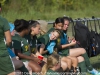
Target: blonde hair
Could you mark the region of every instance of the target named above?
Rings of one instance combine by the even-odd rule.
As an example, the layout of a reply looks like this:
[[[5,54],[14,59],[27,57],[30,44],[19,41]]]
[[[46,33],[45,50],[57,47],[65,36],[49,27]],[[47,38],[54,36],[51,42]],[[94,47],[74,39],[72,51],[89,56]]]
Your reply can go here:
[[[47,32],[45,30],[41,29],[40,35],[43,35]]]
[[[46,75],[46,73],[48,69],[53,67],[54,66],[58,63],[59,63],[59,58],[60,58],[58,54],[53,54],[47,57],[47,62],[43,67],[41,72],[43,73],[40,75]]]
[[[48,27],[48,23],[44,20],[37,20],[40,24],[41,30],[40,35],[44,35],[47,31]]]

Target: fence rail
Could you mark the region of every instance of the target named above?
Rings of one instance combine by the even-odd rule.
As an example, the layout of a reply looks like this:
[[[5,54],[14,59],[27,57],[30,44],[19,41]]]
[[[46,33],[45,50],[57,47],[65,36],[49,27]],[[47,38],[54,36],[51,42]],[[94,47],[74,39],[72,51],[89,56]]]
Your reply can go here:
[[[100,18],[82,18],[84,19],[79,18],[78,19],[74,19],[73,22],[80,21],[84,22],[87,27],[87,21],[95,21],[100,20]],[[48,24],[53,24],[55,22],[53,21],[49,21]],[[72,22],[72,21],[71,20],[71,22]]]

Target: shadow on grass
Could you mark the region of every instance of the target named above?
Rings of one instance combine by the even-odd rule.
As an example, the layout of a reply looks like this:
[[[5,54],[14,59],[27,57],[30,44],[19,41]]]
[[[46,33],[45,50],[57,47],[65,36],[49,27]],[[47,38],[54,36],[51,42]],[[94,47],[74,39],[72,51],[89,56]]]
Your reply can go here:
[[[93,67],[94,68],[100,70],[100,54],[96,56],[90,58],[90,61]]]
[[[91,64],[93,65],[93,68],[98,69],[100,69],[100,62],[95,63]]]

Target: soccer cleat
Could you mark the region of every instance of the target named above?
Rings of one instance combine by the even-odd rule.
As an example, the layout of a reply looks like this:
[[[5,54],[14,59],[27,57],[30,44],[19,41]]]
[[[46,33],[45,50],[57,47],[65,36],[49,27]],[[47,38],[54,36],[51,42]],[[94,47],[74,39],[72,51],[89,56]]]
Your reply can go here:
[[[91,71],[87,71],[93,75],[100,75],[100,71],[99,73],[98,71],[94,69]]]

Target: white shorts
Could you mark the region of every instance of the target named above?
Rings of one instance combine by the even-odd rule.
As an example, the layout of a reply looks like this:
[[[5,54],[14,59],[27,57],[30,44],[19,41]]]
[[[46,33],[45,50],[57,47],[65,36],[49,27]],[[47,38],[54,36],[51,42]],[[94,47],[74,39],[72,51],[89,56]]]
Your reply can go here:
[[[28,65],[28,63],[30,62],[27,61],[23,62],[26,68],[30,71],[31,69]]]

